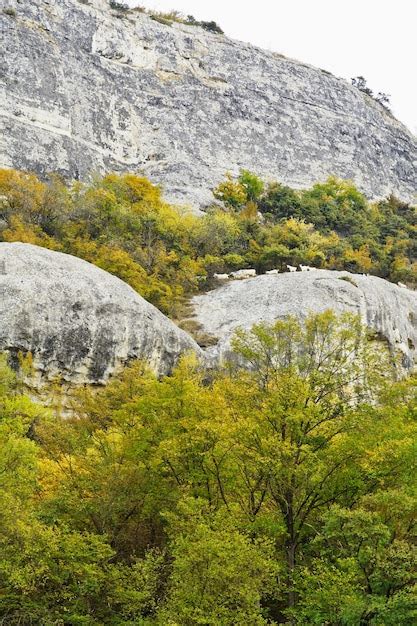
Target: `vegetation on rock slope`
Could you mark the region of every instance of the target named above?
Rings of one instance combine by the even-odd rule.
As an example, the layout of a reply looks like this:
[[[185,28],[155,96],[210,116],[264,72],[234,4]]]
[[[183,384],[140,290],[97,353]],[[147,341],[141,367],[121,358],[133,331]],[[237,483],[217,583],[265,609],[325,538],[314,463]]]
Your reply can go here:
[[[115,0],[110,0],[109,7],[121,13],[131,14],[137,12],[146,14],[156,21],[169,26],[176,23],[200,27],[208,31],[218,34],[223,34],[223,31],[219,25],[214,21],[205,21],[197,20],[191,15],[186,16],[176,10],[172,10],[168,12],[154,11],[141,6],[136,6],[130,9],[127,4],[119,2]]]
[[[49,409],[28,400],[18,377],[3,363],[0,368],[0,619],[7,624],[229,626],[265,624],[406,626],[416,621],[416,390],[415,377],[396,382],[381,345],[378,353],[356,317],[328,312],[309,317],[304,326],[292,318],[236,334],[233,345],[238,363],[208,374],[186,356],[171,376],[158,380],[141,363],[134,363],[100,392],[82,388],[74,401],[74,418],[61,420],[59,384],[50,390]],[[188,295],[211,285],[213,272],[253,266],[259,271],[301,262],[322,267],[374,272],[394,280],[416,281],[415,209],[392,198],[372,205],[349,183],[332,178],[302,192],[276,183],[267,185],[245,170],[236,180],[229,176],[213,193],[220,202],[200,218],[164,203],[159,188],[140,176],[111,174],[87,184],[65,185],[57,176],[44,183],[34,176],[11,170],[0,171],[0,239],[29,242],[77,255],[119,276],[164,311],[178,317]]]
[[[158,380],[140,364],[133,364],[98,394],[80,390],[73,419],[63,420],[25,398],[17,379],[3,364],[0,374],[0,617],[5,624],[120,625],[260,625],[264,624],[408,626],[416,621],[416,426],[417,404],[415,379],[394,382],[382,353],[376,356],[358,319],[348,314],[339,319],[329,312],[308,318],[305,327],[290,317],[271,326],[261,325],[236,337],[234,347],[243,360],[251,363],[251,371],[228,369],[207,375],[186,357],[171,377]]]
[[[265,184],[254,174],[243,170],[236,181],[230,175],[213,192],[223,206],[214,205],[201,217],[169,205],[162,200],[160,189],[144,178],[131,174],[119,175],[111,174],[87,184],[77,182],[68,186],[55,176],[45,183],[35,176],[12,170],[0,170],[0,240],[29,242],[79,256],[120,277],[156,306],[173,317],[180,317],[188,296],[213,285],[212,273],[230,271],[245,267],[255,267],[258,272],[302,263],[324,268],[373,273],[393,281],[402,281],[414,286],[417,282],[417,226],[416,209],[393,198],[370,204],[352,183],[332,178],[307,190],[297,191],[278,183]]]

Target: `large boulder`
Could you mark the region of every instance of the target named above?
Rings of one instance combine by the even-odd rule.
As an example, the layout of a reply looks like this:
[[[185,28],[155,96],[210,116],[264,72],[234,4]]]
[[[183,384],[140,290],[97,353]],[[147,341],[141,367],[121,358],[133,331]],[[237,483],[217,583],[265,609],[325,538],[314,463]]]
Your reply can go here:
[[[17,358],[19,352],[33,355],[34,383],[50,380],[58,376],[70,383],[103,383],[128,360],[137,358],[145,360],[158,375],[168,373],[181,355],[187,351],[201,352],[196,343],[158,310],[137,294],[132,288],[116,277],[78,258],[32,245],[19,243],[0,243],[0,351],[7,351],[11,359]]]
[[[69,177],[87,179],[93,171],[142,171],[154,181],[163,184],[169,199],[201,207],[213,201],[211,189],[223,179],[225,172],[246,168],[267,177],[301,188],[333,174],[351,179],[371,198],[394,194],[413,202],[417,188],[417,139],[378,103],[345,81],[322,70],[194,26],[162,24],[137,11],[124,12],[111,9],[109,0],[6,0],[15,15],[0,11],[0,28],[4,58],[1,68],[6,89],[0,91],[0,117],[4,118],[0,156],[0,165],[24,169],[43,175],[53,170]]]
[[[329,308],[339,313],[347,311],[360,314],[364,323],[388,343],[392,351],[402,355],[402,365],[411,370],[417,361],[417,292],[398,286],[380,278],[372,276],[352,274],[342,271],[316,270],[309,272],[288,273],[276,275],[264,275],[242,281],[235,281],[193,299],[195,318],[205,333],[219,339],[218,344],[209,349],[213,358],[222,358],[229,352],[231,336],[238,327],[247,328],[262,321],[271,322],[290,314],[304,318],[311,312],[321,312]]]

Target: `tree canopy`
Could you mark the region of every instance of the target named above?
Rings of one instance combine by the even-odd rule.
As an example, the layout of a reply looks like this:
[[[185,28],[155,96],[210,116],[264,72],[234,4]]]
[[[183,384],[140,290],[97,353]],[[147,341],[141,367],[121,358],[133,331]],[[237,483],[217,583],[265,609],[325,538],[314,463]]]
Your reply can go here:
[[[0,619],[9,624],[223,625],[258,624],[410,625],[416,618],[416,428],[417,402],[415,378],[397,380],[383,349],[379,351],[354,315],[336,316],[330,311],[310,316],[303,325],[292,317],[235,334],[233,361],[208,375],[191,357],[185,357],[171,376],[158,379],[141,363],[132,363],[106,387],[97,391],[81,388],[73,401],[74,415],[65,419],[24,396],[22,382],[2,362],[0,376]]]

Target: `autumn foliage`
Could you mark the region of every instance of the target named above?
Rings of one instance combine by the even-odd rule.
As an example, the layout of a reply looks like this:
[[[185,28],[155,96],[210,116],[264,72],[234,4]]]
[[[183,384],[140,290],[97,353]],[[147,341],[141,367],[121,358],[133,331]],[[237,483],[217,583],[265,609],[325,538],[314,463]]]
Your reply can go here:
[[[101,391],[80,390],[72,418],[63,418],[24,397],[19,379],[2,363],[0,376],[0,618],[7,624],[223,625],[322,624],[405,626],[415,623],[416,521],[416,384],[412,378],[397,382],[384,352],[375,353],[371,339],[355,317],[327,312],[308,318],[304,326],[291,317],[271,325],[261,324],[234,337],[235,361],[209,375],[186,356],[171,376],[158,380],[141,363],[133,363]]]
[[[213,272],[228,272],[245,267],[255,267],[259,273],[273,268],[284,269],[287,263],[294,265],[301,263],[317,267],[375,274],[394,281],[400,280],[414,286],[417,280],[416,249],[416,209],[393,198],[371,204],[348,182],[332,178],[301,192],[276,183],[265,184],[254,174],[243,170],[237,180],[229,175],[214,191],[213,206],[203,215],[198,217],[189,210],[171,206],[164,201],[160,189],[145,178],[132,174],[119,175],[111,174],[87,184],[79,183],[65,184],[57,175],[42,183],[36,176],[12,170],[0,170],[0,240],[28,242],[79,256],[120,277],[148,300],[173,317],[180,318],[189,295],[211,287]]]

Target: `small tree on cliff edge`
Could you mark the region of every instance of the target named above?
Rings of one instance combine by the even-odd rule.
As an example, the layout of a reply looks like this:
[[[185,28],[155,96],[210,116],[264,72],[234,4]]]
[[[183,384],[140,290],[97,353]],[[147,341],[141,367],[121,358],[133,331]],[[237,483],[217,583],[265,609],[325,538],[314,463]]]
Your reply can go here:
[[[378,92],[378,94],[374,94],[373,90],[368,87],[366,79],[362,76],[358,76],[351,79],[351,84],[364,93],[368,95],[381,105],[387,110],[390,111],[389,105],[390,103],[390,95],[383,92]]]

